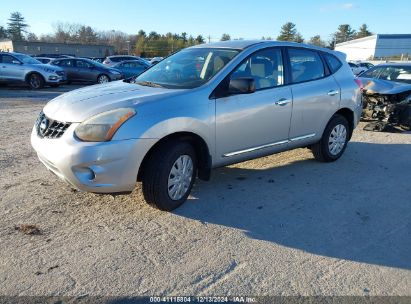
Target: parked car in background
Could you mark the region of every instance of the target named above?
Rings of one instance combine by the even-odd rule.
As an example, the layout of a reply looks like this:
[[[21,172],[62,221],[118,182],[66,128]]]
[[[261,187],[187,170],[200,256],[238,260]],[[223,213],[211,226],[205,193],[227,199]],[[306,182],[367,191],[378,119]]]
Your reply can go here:
[[[150,62],[153,66],[154,65],[158,63],[159,62],[165,58],[163,57],[155,57],[151,59]]]
[[[0,52],[0,82],[8,84],[17,83],[26,83],[33,89],[39,89],[47,85],[55,87],[66,81],[66,75],[63,69],[55,66],[43,64],[39,61],[27,55],[19,53],[11,52],[10,53]]]
[[[84,88],[66,93],[51,101],[45,106],[33,128],[30,142],[46,167],[71,185],[85,191],[104,193],[133,191],[136,181],[142,181],[142,191],[147,202],[163,210],[174,210],[186,200],[197,177],[208,181],[211,169],[299,147],[310,147],[317,160],[324,162],[337,161],[344,152],[362,113],[360,89],[342,53],[303,44],[271,41],[230,41],[211,44],[203,44],[181,50],[129,81],[120,81],[95,87]],[[64,125],[55,133],[51,123]],[[190,67],[190,72],[177,71],[178,67]]]
[[[364,67],[360,67],[360,66],[354,63],[350,62],[348,62],[348,64],[350,67],[354,75],[358,75],[363,72],[367,70],[369,68]]]
[[[148,69],[151,65],[145,63],[145,62],[134,60],[126,60],[128,61],[123,61],[116,64],[112,66],[114,68],[118,70],[123,74],[124,78],[128,78],[140,75],[143,72]]]
[[[122,79],[123,77],[120,71],[116,69],[105,66],[99,63],[89,59],[83,58],[67,58],[63,59],[56,59],[51,62],[52,65],[61,67],[66,73],[68,82],[80,82],[103,83]]]
[[[39,54],[34,56],[35,57],[40,57],[57,58],[75,58],[75,56],[74,55],[62,54]]]
[[[141,61],[147,64],[150,64],[150,62],[140,57],[128,55],[116,55],[112,56],[109,56],[104,59],[103,64],[108,66],[112,66],[120,62],[128,60],[134,60]]]
[[[105,57],[92,57],[91,60],[101,63],[103,63],[103,62],[105,59]]]
[[[44,57],[33,57],[37,60],[44,64],[48,64],[53,60],[56,58]]]
[[[365,127],[366,130],[375,131],[383,131],[393,126],[398,126],[406,130],[411,130],[411,63],[384,63],[376,66],[362,73],[358,78],[361,82],[363,87],[363,117],[369,120],[375,120]]]

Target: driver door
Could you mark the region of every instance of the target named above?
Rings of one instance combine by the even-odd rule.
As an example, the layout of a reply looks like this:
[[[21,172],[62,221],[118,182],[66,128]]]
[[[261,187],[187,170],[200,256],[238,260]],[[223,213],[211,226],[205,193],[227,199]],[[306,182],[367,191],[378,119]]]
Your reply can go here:
[[[288,143],[292,106],[292,94],[289,86],[284,86],[284,71],[282,53],[281,48],[270,48],[258,51],[245,60],[242,64],[233,71],[229,77],[233,79],[238,78],[254,78],[256,86],[256,92],[249,94],[238,94],[216,99],[216,161],[220,164],[234,163],[242,160],[276,152],[284,148]]]
[[[1,57],[2,57],[1,64],[1,71],[0,73],[3,80],[16,81],[24,81],[24,67],[22,63],[18,60],[12,56],[7,54],[2,54]]]

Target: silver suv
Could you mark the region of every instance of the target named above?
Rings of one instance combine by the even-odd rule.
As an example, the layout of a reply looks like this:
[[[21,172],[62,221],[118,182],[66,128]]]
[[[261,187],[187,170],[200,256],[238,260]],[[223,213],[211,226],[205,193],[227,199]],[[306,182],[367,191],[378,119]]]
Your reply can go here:
[[[66,74],[61,68],[43,63],[27,55],[13,52],[7,53],[0,52],[0,82],[9,84],[16,83],[26,83],[33,89],[39,89],[47,85],[55,87],[66,81]]]
[[[143,193],[147,202],[163,210],[173,210],[182,204],[189,195],[196,177],[209,180],[211,169],[299,147],[309,147],[318,161],[333,162],[342,155],[360,118],[361,110],[360,88],[342,54],[329,50],[301,44],[269,41],[232,41],[201,45],[185,49],[167,58],[134,79],[89,87],[63,94],[48,103],[40,114],[31,134],[32,145],[45,166],[74,187],[85,191],[103,193],[132,191],[137,181],[141,181]]]

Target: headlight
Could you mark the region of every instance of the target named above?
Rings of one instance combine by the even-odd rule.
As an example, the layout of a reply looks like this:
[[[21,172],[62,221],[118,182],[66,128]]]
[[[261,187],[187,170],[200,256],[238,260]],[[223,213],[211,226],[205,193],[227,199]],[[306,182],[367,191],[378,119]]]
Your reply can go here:
[[[42,68],[45,72],[50,73],[56,73],[56,71],[52,69],[48,68]]]
[[[136,115],[136,111],[131,108],[121,108],[119,109],[113,110],[101,113],[94,116],[86,120],[77,126],[74,132],[75,134],[80,140],[90,142],[97,142],[110,141],[116,132],[121,126],[124,123],[130,118]]]

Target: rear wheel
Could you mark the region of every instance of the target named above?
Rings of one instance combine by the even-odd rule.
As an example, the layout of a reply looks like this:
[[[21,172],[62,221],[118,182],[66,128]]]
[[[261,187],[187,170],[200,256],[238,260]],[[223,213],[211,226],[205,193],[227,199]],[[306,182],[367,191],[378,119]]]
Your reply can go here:
[[[142,180],[142,187],[145,200],[150,204],[161,210],[170,211],[175,209],[185,202],[189,195],[195,180],[197,169],[197,159],[194,148],[188,142],[180,142],[172,141],[164,144],[157,149],[150,157],[145,165]]]
[[[322,137],[320,141],[312,146],[311,149],[316,160],[324,162],[332,162],[340,158],[344,152],[346,148],[349,138],[349,128],[347,120],[343,116],[336,114],[332,118],[327,125],[325,129]]]
[[[43,88],[44,86],[44,81],[43,77],[40,74],[34,73],[30,75],[29,76],[27,80],[27,81],[31,89],[35,89],[34,90]]]
[[[104,74],[100,75],[99,75],[97,79],[97,83],[101,84],[110,82],[110,78],[106,75]]]

